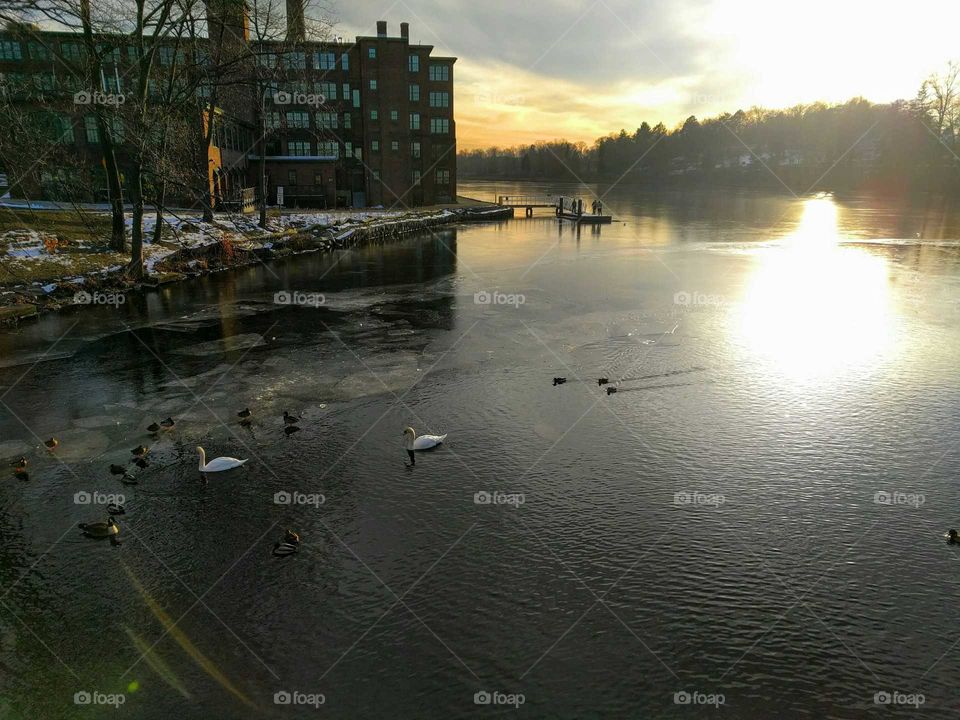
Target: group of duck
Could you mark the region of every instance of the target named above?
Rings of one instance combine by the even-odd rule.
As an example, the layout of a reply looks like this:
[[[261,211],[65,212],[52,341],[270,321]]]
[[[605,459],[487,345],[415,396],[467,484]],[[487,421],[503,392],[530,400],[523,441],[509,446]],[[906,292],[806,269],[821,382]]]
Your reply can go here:
[[[597,379],[598,386],[606,386],[606,393],[609,395],[617,392],[617,387],[609,385],[610,380],[606,377],[601,377]],[[567,381],[567,377],[553,377],[553,386],[565,384]]]
[[[286,409],[283,413],[284,433],[288,436],[300,431],[299,423],[302,417],[290,414]],[[236,414],[240,419],[239,424],[244,427],[250,427],[253,422],[253,412],[249,408],[245,408]]]
[[[29,481],[29,474],[27,470],[28,462],[26,457],[20,457],[13,465],[13,473],[15,478],[22,481]],[[57,448],[59,444],[59,439],[52,437],[42,443],[50,453]]]

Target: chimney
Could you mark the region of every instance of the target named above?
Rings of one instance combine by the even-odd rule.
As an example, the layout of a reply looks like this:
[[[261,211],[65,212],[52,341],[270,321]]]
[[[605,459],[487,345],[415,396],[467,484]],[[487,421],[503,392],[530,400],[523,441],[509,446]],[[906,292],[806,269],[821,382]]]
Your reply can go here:
[[[208,29],[208,38],[219,46],[225,44],[249,40],[249,10],[245,1],[239,2],[235,0],[205,0],[206,13]]]
[[[387,37],[387,21],[377,21],[377,37]]]
[[[403,21],[400,25],[400,34],[401,38],[405,39],[409,39],[409,23]]]
[[[287,31],[286,38],[288,42],[301,43],[305,42],[305,15],[304,8],[305,0],[286,0],[286,17]]]

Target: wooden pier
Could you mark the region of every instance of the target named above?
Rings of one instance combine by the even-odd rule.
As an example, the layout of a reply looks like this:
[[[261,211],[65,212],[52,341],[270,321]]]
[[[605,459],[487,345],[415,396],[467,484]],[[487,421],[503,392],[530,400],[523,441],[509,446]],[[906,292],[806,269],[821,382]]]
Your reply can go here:
[[[579,215],[564,207],[564,196],[544,195],[539,196],[531,195],[497,195],[497,204],[504,207],[519,208],[524,208],[526,217],[533,217],[533,211],[537,208],[548,208],[552,209],[557,218],[581,224],[608,224],[612,222],[612,216],[608,215],[585,213]]]

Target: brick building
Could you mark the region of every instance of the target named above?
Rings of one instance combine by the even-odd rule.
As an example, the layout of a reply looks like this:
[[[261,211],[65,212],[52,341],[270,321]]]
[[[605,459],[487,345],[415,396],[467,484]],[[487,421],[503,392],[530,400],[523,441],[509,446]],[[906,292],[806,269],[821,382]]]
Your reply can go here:
[[[203,103],[210,91],[198,86],[198,100],[183,111],[197,113],[203,128],[212,115],[215,129],[208,156],[210,195],[217,208],[239,206],[265,185],[268,204],[301,207],[415,206],[456,200],[456,128],[454,118],[453,66],[457,58],[435,56],[431,45],[410,44],[408,23],[401,23],[398,36],[389,36],[386,22],[377,22],[377,35],[357,37],[354,42],[315,42],[304,39],[303,17],[288,11],[286,39],[258,42],[250,38],[249,21],[242,3],[208,2],[209,36],[158,54],[160,71],[183,52],[199,57],[235,52],[234,75],[248,73],[253,82],[239,82],[231,92],[221,91],[214,109]],[[0,82],[7,101],[36,109],[55,130],[60,142],[89,173],[89,200],[105,200],[106,186],[99,177],[103,154],[88,104],[77,103],[76,95],[101,91],[107,96],[133,92],[129,80],[136,50],[121,36],[103,36],[103,69],[92,91],[72,80],[65,64],[84,50],[76,33],[47,31],[31,26],[12,26],[0,33]],[[24,177],[11,194],[39,199],[56,199],[57,180],[45,169],[46,177]],[[123,165],[123,132],[117,128],[118,162]],[[194,203],[197,197],[172,197],[169,202]]]

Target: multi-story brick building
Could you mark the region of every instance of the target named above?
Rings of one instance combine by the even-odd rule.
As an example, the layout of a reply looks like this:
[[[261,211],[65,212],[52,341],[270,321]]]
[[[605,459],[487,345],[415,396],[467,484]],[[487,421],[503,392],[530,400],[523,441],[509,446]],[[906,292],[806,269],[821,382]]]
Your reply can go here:
[[[430,45],[410,44],[408,24],[401,23],[399,36],[388,36],[386,21],[377,22],[377,35],[357,37],[351,44],[340,39],[320,42],[305,40],[302,19],[289,13],[286,39],[259,42],[251,38],[245,10],[224,15],[210,9],[210,37],[195,42],[212,44],[215,27],[220,43],[232,42],[231,51],[247,56],[233,68],[249,68],[253,82],[241,83],[231,92],[220,90],[212,113],[216,130],[208,154],[210,193],[216,205],[228,205],[265,187],[268,205],[281,201],[286,207],[413,206],[456,200],[456,129],[453,113],[453,68],[456,58],[434,56]],[[75,33],[44,31],[32,26],[15,26],[0,32],[0,77],[7,100],[41,108],[58,132],[61,143],[85,161],[91,172],[90,199],[105,200],[105,184],[97,179],[103,155],[89,107],[72,99],[86,90],[70,80],[64,64],[83,50]],[[103,70],[98,83],[104,93],[125,94],[135,51],[121,36],[104,36]],[[11,192],[36,198],[55,196],[55,183],[39,178],[24,178]],[[159,54],[159,66],[168,65],[183,46]],[[123,134],[118,132],[118,155],[123,165]],[[205,48],[202,53],[223,52],[222,48]],[[20,85],[29,90],[18,95]]]

